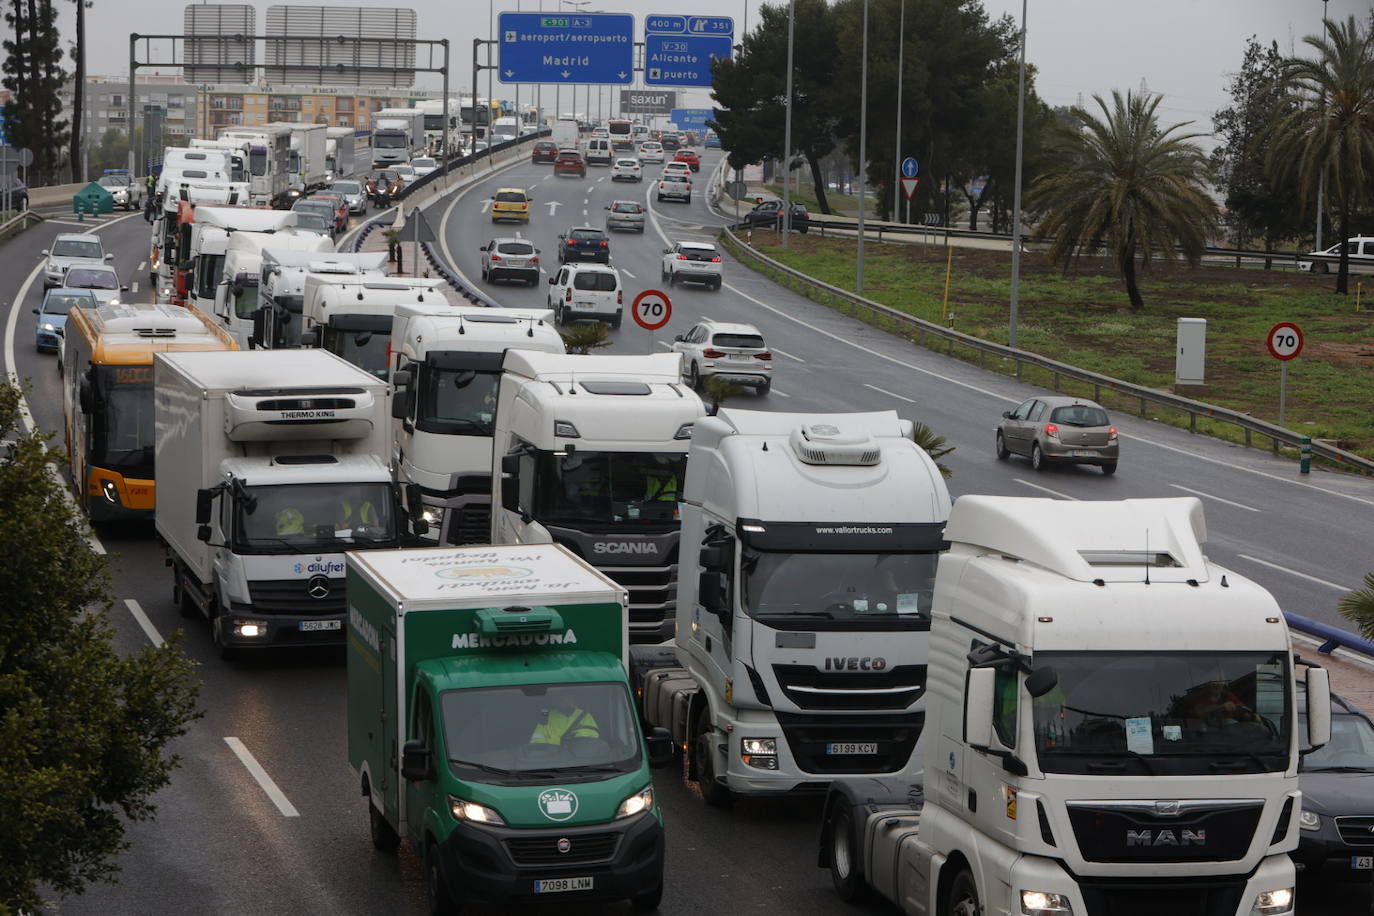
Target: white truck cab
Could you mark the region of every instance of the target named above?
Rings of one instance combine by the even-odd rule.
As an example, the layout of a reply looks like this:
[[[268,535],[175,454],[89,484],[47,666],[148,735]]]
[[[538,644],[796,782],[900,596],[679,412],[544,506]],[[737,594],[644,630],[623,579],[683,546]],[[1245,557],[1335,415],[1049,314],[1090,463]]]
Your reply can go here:
[[[563,354],[565,347],[548,310],[421,304],[397,306],[391,332],[393,407],[391,459],[399,481],[419,485],[430,535],[440,544],[486,543],[489,539],[492,456],[502,364],[508,350],[524,350]]]
[[[233,336],[241,349],[249,349],[252,345],[256,315],[260,306],[259,291],[263,249],[270,245],[279,249],[288,248],[324,256],[333,251],[332,243],[318,234],[288,230],[276,232],[235,232],[230,235],[209,311]]]
[[[492,472],[492,544],[561,543],[629,589],[632,642],[660,642],[674,633],[681,491],[693,426],[706,412],[698,395],[681,383],[677,354],[587,356],[512,350],[506,352],[498,402]]]
[[[358,272],[351,273],[341,270],[309,274],[304,277],[301,347],[325,349],[382,379],[388,376],[393,317],[399,305],[446,303],[443,280],[405,277],[377,277]]]
[[[250,343],[258,348],[277,349],[300,348],[302,333],[305,277],[308,273],[362,275],[379,278],[387,276],[387,252],[324,252],[267,246],[263,249],[260,275],[259,306]]]

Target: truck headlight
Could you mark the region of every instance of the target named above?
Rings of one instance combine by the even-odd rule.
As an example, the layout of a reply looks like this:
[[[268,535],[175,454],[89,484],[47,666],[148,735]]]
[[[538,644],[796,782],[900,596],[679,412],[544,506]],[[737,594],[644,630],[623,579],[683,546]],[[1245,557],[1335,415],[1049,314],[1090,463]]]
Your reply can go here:
[[[451,813],[456,820],[482,824],[504,826],[505,822],[497,812],[490,808],[449,795]]]
[[[422,509],[421,515],[422,519],[432,527],[439,526],[444,517],[444,508],[437,506],[427,506]]]
[[[743,737],[741,741],[741,749],[740,753],[742,762],[748,766],[761,769],[776,770],[778,767],[776,747],[776,738],[757,738]]]
[[[234,636],[251,639],[267,636],[268,628],[266,621],[259,620],[235,618],[232,623],[232,631]]]
[[[1064,916],[1072,913],[1071,902],[1067,896],[1056,893],[1022,890],[1020,894],[1021,898],[1021,913],[1025,916]]]
[[[651,809],[654,803],[654,792],[651,784],[622,801],[616,813],[616,819],[630,817]]]
[[[1251,912],[1251,916],[1282,916],[1293,912],[1294,894],[1292,887],[1262,892],[1256,896]]]
[[[1305,809],[1300,812],[1300,828],[1304,830],[1310,830],[1314,831],[1320,829],[1320,817],[1314,812]]]

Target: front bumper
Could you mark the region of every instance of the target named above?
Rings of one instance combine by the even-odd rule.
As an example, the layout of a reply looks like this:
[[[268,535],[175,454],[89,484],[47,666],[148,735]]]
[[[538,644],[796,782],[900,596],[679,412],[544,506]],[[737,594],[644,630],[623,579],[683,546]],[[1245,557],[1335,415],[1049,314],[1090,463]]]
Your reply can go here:
[[[48,331],[40,329],[36,333],[36,347],[41,350],[50,350],[55,351],[58,349],[61,337],[56,331]]]
[[[212,625],[217,628],[221,645],[231,648],[282,648],[316,646],[341,646],[345,644],[342,614],[312,615],[263,613],[260,608],[232,601],[229,610],[213,620]],[[241,628],[247,622],[262,628],[258,636],[244,636]],[[333,623],[338,628],[301,630],[302,623],[327,626]]]
[[[1374,857],[1374,844],[1357,846],[1345,842],[1331,817],[1322,815],[1319,829],[1313,831],[1301,830],[1298,847],[1291,855],[1295,862],[1299,863],[1305,872],[1314,874],[1329,870],[1334,874],[1345,874],[1353,877],[1362,876],[1368,881],[1374,869],[1356,868],[1356,862]]]
[[[663,881],[664,831],[657,817],[648,812],[621,822],[576,827],[529,829],[458,825],[439,848],[440,869],[448,888],[465,903],[500,902],[530,903],[545,897],[570,904],[628,898],[653,892]],[[594,886],[588,891],[572,891],[550,895],[535,893],[536,880],[591,876]],[[581,845],[603,848],[610,842],[610,855],[599,855],[568,863]],[[566,853],[557,853],[557,843],[566,839],[571,849]],[[551,855],[546,855],[539,840],[547,839]]]

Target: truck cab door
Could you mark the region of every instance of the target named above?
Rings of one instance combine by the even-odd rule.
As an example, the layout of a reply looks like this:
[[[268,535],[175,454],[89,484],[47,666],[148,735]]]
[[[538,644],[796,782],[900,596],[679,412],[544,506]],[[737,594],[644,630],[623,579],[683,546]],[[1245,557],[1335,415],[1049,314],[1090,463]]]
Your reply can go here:
[[[692,641],[697,649],[695,653],[709,665],[714,683],[723,683],[724,678],[732,676],[733,624],[737,576],[737,540],[717,525],[708,530],[698,557],[698,593],[693,612]]]
[[[431,694],[425,681],[416,681],[411,707],[412,714],[405,733],[407,740],[419,740],[430,751],[431,761],[430,772],[426,778],[403,781],[403,793],[407,830],[415,849],[424,849],[422,844],[427,813],[432,810],[439,800],[437,796],[440,792],[438,774],[445,756],[437,741],[435,710]],[[390,755],[393,761],[399,758],[399,753]]]

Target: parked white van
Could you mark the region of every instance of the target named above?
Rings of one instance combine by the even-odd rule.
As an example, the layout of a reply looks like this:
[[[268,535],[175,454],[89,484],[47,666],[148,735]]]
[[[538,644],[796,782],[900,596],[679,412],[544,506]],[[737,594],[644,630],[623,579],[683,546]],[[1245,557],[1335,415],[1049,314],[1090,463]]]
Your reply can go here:
[[[588,318],[607,321],[612,328],[620,328],[623,311],[623,290],[619,273],[615,268],[597,264],[565,264],[549,280],[548,307],[554,311],[556,323],[562,325],[579,318]]]

